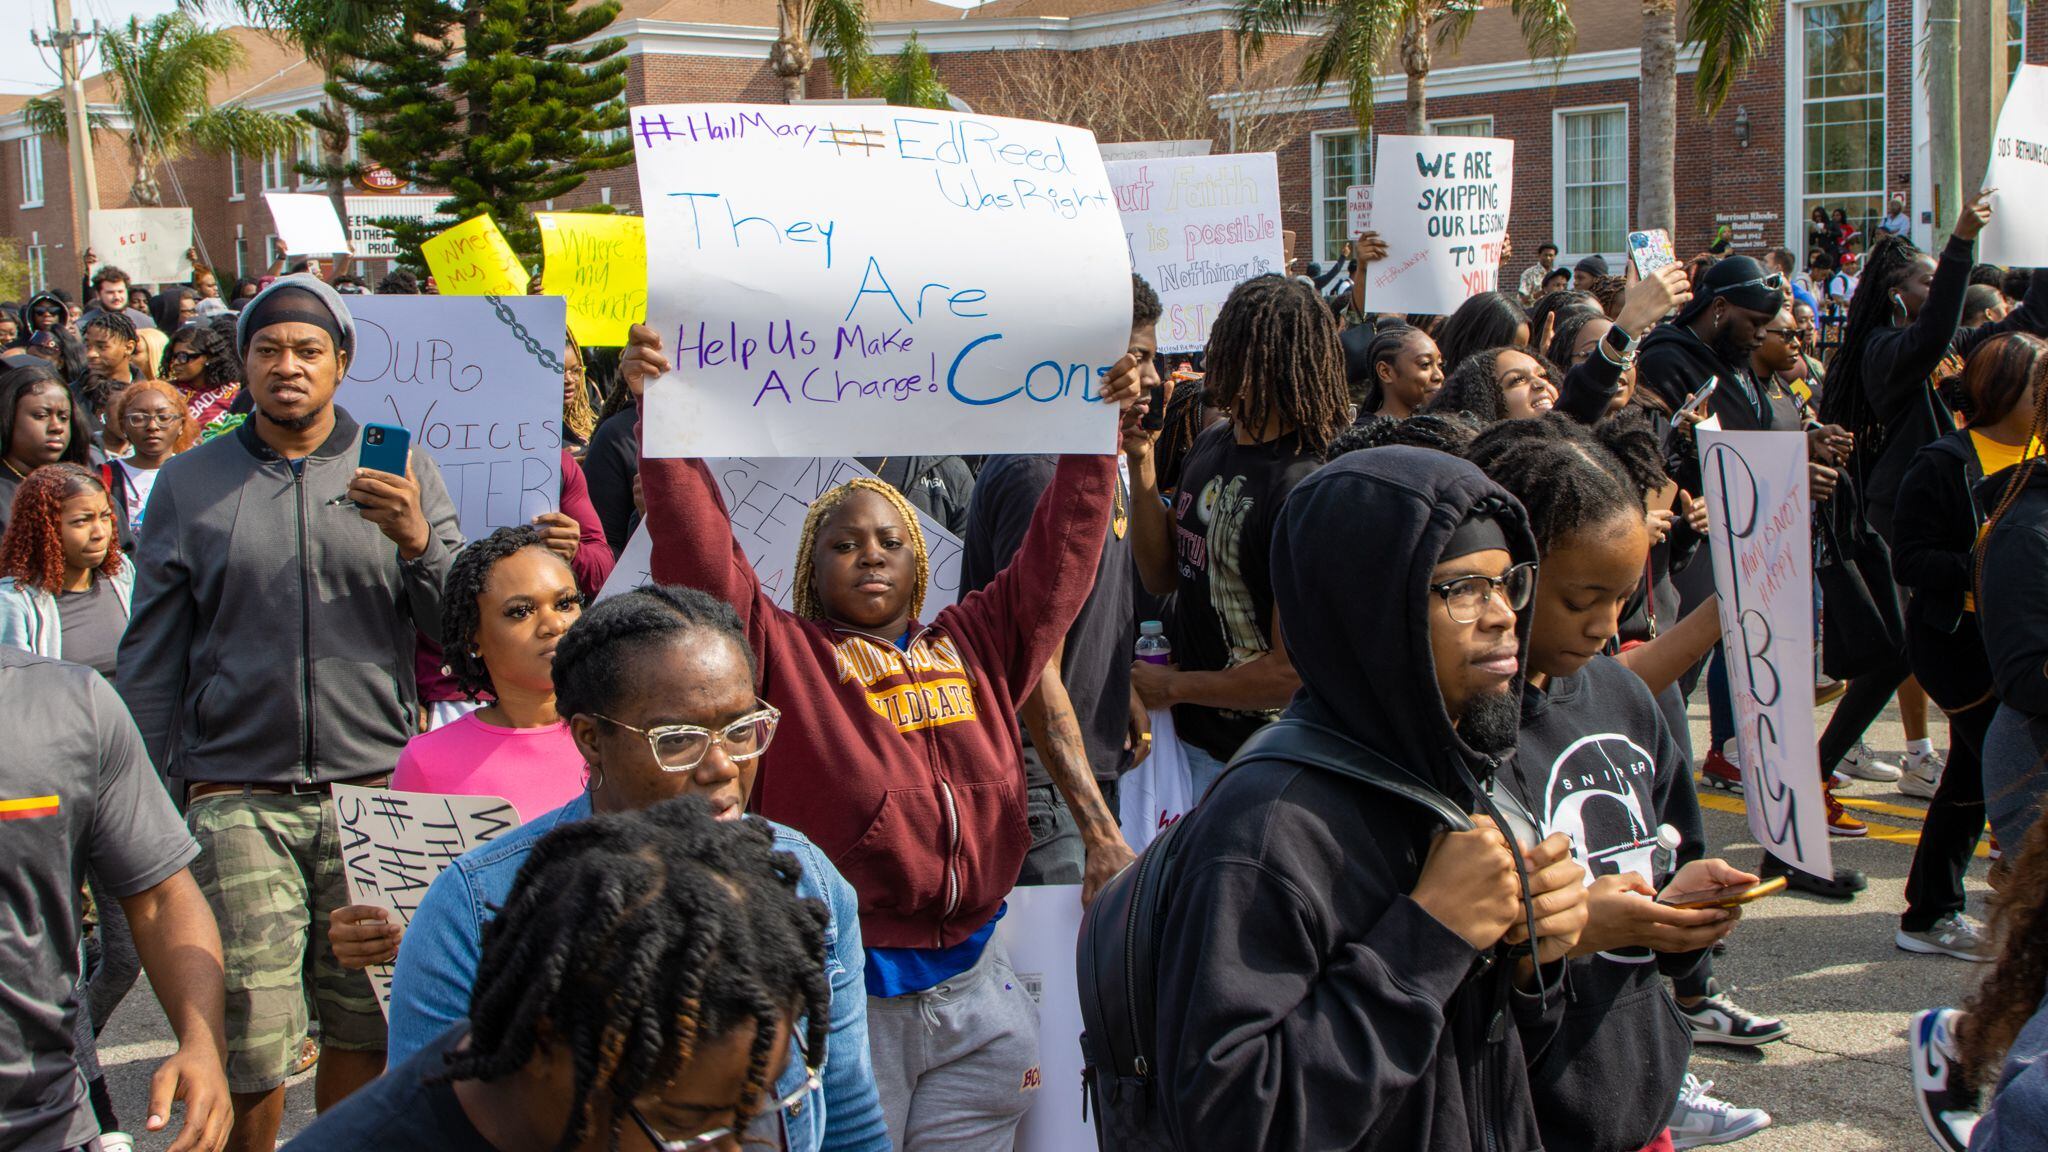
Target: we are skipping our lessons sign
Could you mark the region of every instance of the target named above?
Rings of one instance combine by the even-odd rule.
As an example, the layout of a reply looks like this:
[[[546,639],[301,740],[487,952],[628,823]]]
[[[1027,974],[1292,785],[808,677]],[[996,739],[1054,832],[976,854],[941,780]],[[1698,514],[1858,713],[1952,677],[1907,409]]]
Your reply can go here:
[[[1513,141],[1498,138],[1377,136],[1370,212],[1373,226],[1388,246],[1388,256],[1365,269],[1365,309],[1376,312],[1448,315],[1470,296],[1496,289],[1512,194]]]
[[[674,371],[649,385],[642,450],[650,457],[878,455],[917,452],[1112,452],[1115,446],[1115,413],[1098,402],[1101,374],[1125,352],[1131,323],[1130,271],[1121,222],[1093,136],[1077,128],[1025,121],[876,106],[663,105],[632,109],[631,120],[648,240],[648,322],[662,338]]]

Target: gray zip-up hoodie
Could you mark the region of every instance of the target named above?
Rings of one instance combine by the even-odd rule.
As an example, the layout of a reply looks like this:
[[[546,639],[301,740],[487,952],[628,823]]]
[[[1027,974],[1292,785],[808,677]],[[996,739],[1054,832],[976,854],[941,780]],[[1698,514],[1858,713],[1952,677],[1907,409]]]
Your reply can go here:
[[[251,421],[169,461],[155,484],[145,513],[151,530],[140,545],[130,624],[121,644],[117,683],[161,772],[180,781],[285,784],[347,780],[389,771],[416,728],[414,633],[439,634],[443,580],[461,541],[455,509],[433,460],[418,451],[410,457],[433,540],[419,559],[402,561],[394,544],[354,508],[328,505],[344,493],[356,467],[362,427],[337,405],[332,435],[296,468],[260,440]]]

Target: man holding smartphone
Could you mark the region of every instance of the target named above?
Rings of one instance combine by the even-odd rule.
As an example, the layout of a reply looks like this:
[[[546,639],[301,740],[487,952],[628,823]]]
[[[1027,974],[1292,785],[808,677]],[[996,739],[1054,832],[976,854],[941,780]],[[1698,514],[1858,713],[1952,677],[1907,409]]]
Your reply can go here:
[[[147,506],[154,532],[136,557],[138,573],[117,683],[202,852],[192,872],[221,926],[226,984],[227,1070],[235,1115],[229,1149],[271,1151],[282,1116],[283,1084],[307,1028],[307,983],[323,1034],[316,1100],[325,1109],[377,1076],[384,1065],[385,1023],[365,973],[340,968],[323,932],[308,932],[346,901],[331,785],[382,783],[417,724],[413,636],[439,632],[442,583],[461,540],[455,509],[432,460],[413,452],[403,475],[362,468],[363,427],[332,401],[355,348],[355,325],[341,297],[315,277],[284,276],[249,301],[240,314],[236,335],[255,412],[241,426],[181,456],[158,479]]]

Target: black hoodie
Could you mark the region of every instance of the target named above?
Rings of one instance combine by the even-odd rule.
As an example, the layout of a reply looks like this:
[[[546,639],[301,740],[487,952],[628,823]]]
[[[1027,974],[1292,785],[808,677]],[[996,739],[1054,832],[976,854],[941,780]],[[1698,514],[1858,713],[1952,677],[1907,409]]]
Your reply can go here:
[[[1175,1145],[1182,1150],[1529,1152],[1539,1147],[1521,1033],[1540,1044],[1548,1026],[1540,999],[1511,992],[1499,957],[1477,952],[1410,898],[1436,828],[1415,809],[1334,773],[1263,762],[1225,772],[1181,830],[1182,872],[1160,940],[1157,1001],[1161,1096]],[[1521,506],[1468,462],[1422,448],[1384,447],[1347,454],[1299,484],[1279,511],[1272,548],[1274,592],[1281,618],[1317,623],[1289,633],[1290,656],[1304,683],[1288,714],[1336,728],[1471,810],[1477,799],[1463,780],[1488,777],[1498,766],[1459,738],[1437,692],[1427,624],[1427,580],[1457,525],[1482,501],[1495,504],[1517,562],[1536,558]]]
[[[1985,647],[1998,696],[2005,705],[2033,717],[2048,717],[2048,594],[2048,510],[2048,466],[2037,466],[2029,473],[2027,486],[1986,537],[1982,598],[1978,608]],[[2009,474],[2001,472],[1978,489],[1978,499],[1985,507],[1996,508]]]

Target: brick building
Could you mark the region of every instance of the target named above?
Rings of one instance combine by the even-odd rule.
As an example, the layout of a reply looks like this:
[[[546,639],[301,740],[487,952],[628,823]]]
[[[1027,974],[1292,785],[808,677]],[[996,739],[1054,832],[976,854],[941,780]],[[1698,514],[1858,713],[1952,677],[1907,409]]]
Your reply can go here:
[[[1209,137],[1217,148],[1277,151],[1287,225],[1305,240],[1300,254],[1321,259],[1341,241],[1344,188],[1369,180],[1370,148],[1340,91],[1306,92],[1290,83],[1301,40],[1277,37],[1259,61],[1239,64],[1229,0],[998,0],[967,10],[927,0],[872,0],[876,52],[891,53],[916,35],[962,110],[1066,120],[1092,128],[1105,140]],[[1804,221],[1813,206],[1843,207],[1858,221],[1874,221],[1889,193],[1906,193],[1923,243],[1934,235],[1924,106],[1916,97],[1926,0],[1787,0],[1767,53],[1711,120],[1699,115],[1689,93],[1696,56],[1681,54],[1676,183],[1680,252],[1702,249],[1723,223],[1739,248],[1804,247]],[[1576,0],[1577,47],[1562,63],[1529,60],[1511,12],[1489,1],[1456,53],[1440,50],[1427,87],[1436,132],[1509,136],[1518,142],[1511,224],[1518,269],[1545,240],[1559,242],[1568,260],[1593,251],[1619,254],[1636,195],[1641,6],[1629,0]],[[776,11],[771,0],[629,0],[611,32],[626,39],[629,103],[697,101],[781,102],[783,86],[767,64]],[[324,191],[293,173],[290,156],[189,155],[162,176],[166,203],[192,205],[205,252],[222,276],[259,273],[273,253],[263,190]],[[28,134],[17,97],[0,97],[0,234],[26,247],[35,273],[51,283],[73,283],[83,256],[72,234],[68,161],[60,143]],[[2022,0],[1967,0],[1963,26],[1964,172],[1979,171],[2005,78],[2019,59],[2048,63],[2048,5],[2026,12]],[[239,30],[249,58],[214,89],[214,100],[279,112],[319,102],[318,71],[291,49],[254,30]],[[120,123],[95,138],[102,206],[132,206]],[[348,190],[351,218],[431,213],[437,198],[426,190]],[[631,167],[599,174],[555,208],[601,201],[634,211],[639,194]],[[1380,79],[1372,131],[1403,131],[1403,78],[1396,70]],[[838,96],[822,63],[808,77],[808,99]],[[106,79],[88,81],[88,101],[110,100]]]

